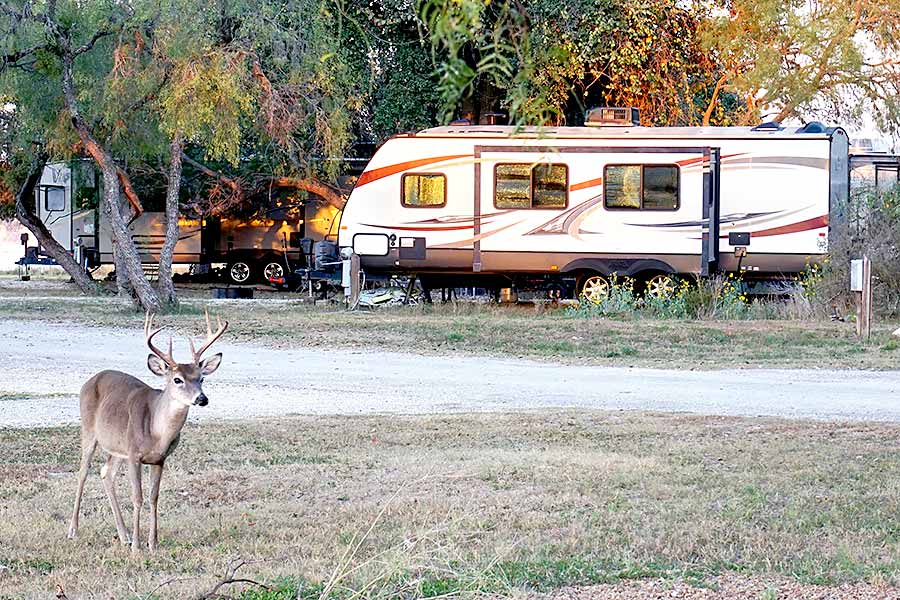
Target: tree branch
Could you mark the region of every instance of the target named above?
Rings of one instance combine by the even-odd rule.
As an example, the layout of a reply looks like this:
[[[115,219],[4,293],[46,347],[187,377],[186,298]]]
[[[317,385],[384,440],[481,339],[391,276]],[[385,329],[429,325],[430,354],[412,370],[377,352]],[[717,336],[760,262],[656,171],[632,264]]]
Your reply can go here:
[[[296,189],[317,195],[324,199],[327,203],[336,208],[342,210],[346,201],[340,190],[329,185],[319,180],[312,178],[280,177],[273,177],[271,183],[276,187],[283,187]]]
[[[213,600],[217,598],[222,598],[218,591],[224,586],[242,583],[253,585],[268,591],[272,588],[259,582],[246,578],[236,578],[236,574],[238,570],[247,564],[244,560],[238,559],[229,564],[226,570],[225,576],[209,591],[196,597],[195,600]]]
[[[209,177],[215,179],[232,189],[235,194],[242,194],[240,183],[237,180],[230,178],[219,172],[214,170],[190,157],[187,153],[182,152],[182,160]]]
[[[74,58],[89,51],[93,48],[97,41],[114,33],[114,31],[112,30],[103,29],[105,30],[99,30],[95,32],[89,41],[75,49],[71,51]]]
[[[132,208],[132,220],[144,213],[144,210],[138,196],[133,187],[130,179],[123,169],[117,166],[116,168],[118,180],[122,189],[122,191]]]

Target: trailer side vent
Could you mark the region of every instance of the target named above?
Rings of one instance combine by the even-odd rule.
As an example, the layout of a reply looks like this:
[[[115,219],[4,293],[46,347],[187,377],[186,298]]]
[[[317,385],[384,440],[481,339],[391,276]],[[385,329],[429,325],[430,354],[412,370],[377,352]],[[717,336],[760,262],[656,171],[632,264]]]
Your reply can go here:
[[[598,127],[601,126],[640,126],[640,118],[639,109],[631,107],[598,107],[587,110],[585,121],[585,125]]]

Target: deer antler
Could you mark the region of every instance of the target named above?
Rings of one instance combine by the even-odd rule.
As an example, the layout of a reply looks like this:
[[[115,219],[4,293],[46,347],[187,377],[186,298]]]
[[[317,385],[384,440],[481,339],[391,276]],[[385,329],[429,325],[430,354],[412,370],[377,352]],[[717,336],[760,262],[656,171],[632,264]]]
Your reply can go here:
[[[214,333],[212,330],[210,317],[207,309],[205,315],[207,330],[207,338],[199,350],[195,349],[193,341],[189,336],[188,340],[193,356],[194,363],[199,364],[202,354],[224,333],[228,326],[228,321],[223,322],[220,317],[216,316],[217,324],[217,329]]]
[[[163,352],[153,345],[152,340],[155,335],[162,331],[163,327],[152,330],[153,326],[153,315],[148,311],[145,317],[145,323],[144,327],[146,342],[150,350],[172,368],[178,367],[178,364],[173,355],[173,344],[172,339],[170,336],[168,353]]]

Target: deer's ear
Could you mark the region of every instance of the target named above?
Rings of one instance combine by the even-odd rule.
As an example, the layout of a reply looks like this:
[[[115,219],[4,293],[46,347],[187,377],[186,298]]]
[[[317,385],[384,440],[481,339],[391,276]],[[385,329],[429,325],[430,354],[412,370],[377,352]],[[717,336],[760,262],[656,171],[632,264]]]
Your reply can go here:
[[[203,376],[207,376],[211,374],[217,370],[220,365],[222,358],[222,353],[219,353],[202,361],[200,365],[201,372]]]
[[[168,370],[168,366],[164,361],[154,354],[150,354],[148,357],[148,367],[150,371],[159,376],[164,376]]]

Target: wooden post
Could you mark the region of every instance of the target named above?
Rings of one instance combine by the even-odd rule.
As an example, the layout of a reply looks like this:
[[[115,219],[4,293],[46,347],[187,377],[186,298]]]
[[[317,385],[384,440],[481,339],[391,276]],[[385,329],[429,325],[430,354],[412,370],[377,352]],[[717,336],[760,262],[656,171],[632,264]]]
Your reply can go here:
[[[862,334],[865,339],[869,338],[871,334],[872,304],[872,285],[871,262],[867,256],[863,256],[863,271],[864,269],[863,280],[864,288],[862,293],[863,297],[864,328]]]
[[[354,253],[350,258],[350,284],[351,282],[349,301],[349,307],[354,310],[358,304],[361,291],[360,270],[360,259],[358,255]]]
[[[864,339],[868,339],[871,334],[872,294],[872,287],[871,262],[867,256],[863,256],[860,267],[861,271],[861,280],[851,287],[855,293],[857,305],[857,334]]]

